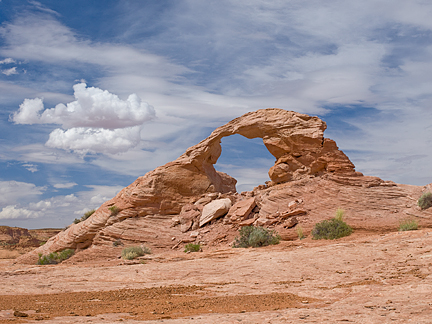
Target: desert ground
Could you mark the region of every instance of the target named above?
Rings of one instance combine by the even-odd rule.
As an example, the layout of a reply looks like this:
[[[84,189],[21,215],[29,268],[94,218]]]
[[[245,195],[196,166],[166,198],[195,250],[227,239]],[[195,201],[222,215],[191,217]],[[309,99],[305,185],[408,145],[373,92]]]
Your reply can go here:
[[[92,246],[90,253],[105,255],[105,260],[73,262],[69,260],[57,265],[30,265],[16,264],[10,251],[8,258],[0,260],[0,323],[114,323],[293,323],[432,323],[432,229],[424,228],[416,231],[375,233],[356,231],[351,236],[336,240],[313,240],[309,237],[303,240],[283,241],[279,245],[257,248],[230,248],[206,249],[202,252],[186,253],[179,251],[155,253],[130,261],[120,259],[121,247],[108,250]],[[5,257],[5,249],[1,255]]]
[[[355,166],[332,140],[323,137],[326,124],[319,118],[280,109],[264,109],[245,114],[218,128],[207,138],[189,149],[177,159],[140,177],[110,200],[104,203],[88,217],[56,233],[49,239],[37,238],[25,229],[0,228],[2,237],[8,240],[0,253],[0,323],[23,323],[40,322],[53,323],[291,323],[432,323],[432,208],[422,207],[419,198],[432,195],[432,184],[420,186],[398,184],[355,171]],[[251,138],[260,137],[276,161],[268,173],[271,180],[249,192],[236,192],[236,179],[213,168],[221,153],[221,138],[235,134]],[[282,240],[279,244],[260,248],[233,248],[232,244],[239,229],[250,225],[268,228],[277,232]],[[310,234],[319,222],[329,219],[343,209],[343,218],[354,230],[354,234],[335,240],[313,240]],[[36,265],[39,256],[74,248],[75,255],[58,265]],[[121,259],[122,248],[142,244],[154,252],[132,260]],[[397,227],[405,221],[413,221],[421,226],[419,230],[399,232]],[[183,251],[185,244],[193,242],[202,246],[202,252],[187,253]],[[300,240],[298,233],[304,230],[307,237]]]

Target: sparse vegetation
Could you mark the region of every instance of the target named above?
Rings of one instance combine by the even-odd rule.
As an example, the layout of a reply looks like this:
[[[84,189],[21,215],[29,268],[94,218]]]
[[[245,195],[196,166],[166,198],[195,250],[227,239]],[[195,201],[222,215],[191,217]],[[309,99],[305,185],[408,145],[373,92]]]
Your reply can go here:
[[[184,252],[186,253],[191,252],[199,252],[201,249],[201,245],[199,244],[189,243],[185,245],[185,246]]]
[[[123,259],[132,260],[138,257],[142,256],[146,254],[151,254],[151,250],[149,248],[145,247],[141,247],[137,246],[138,247],[127,247],[122,250],[121,255]]]
[[[343,237],[348,236],[354,231],[348,224],[343,221],[344,213],[343,209],[338,209],[334,218],[317,223],[312,231],[312,235],[313,239],[332,239],[330,240],[337,239]]]
[[[417,230],[418,228],[418,223],[416,220],[410,219],[406,219],[408,220],[402,220],[404,221],[400,222],[399,229],[399,231],[408,231]]]
[[[111,216],[116,216],[120,211],[120,209],[116,206],[114,205],[108,208],[111,212]]]
[[[304,231],[303,233],[303,229],[299,224],[296,228],[296,231],[299,239],[301,240],[305,238]]]
[[[271,245],[278,244],[280,240],[280,236],[274,233],[274,231],[266,229],[262,227],[245,226],[240,229],[240,237],[236,237],[233,247],[236,248],[258,247]]]
[[[95,211],[93,208],[92,210],[88,211],[85,213],[84,214],[81,218],[75,218],[74,223],[75,224],[77,224],[89,218]]]
[[[432,193],[430,192],[426,192],[421,195],[421,196],[418,200],[418,206],[423,210],[428,209],[426,208],[432,207]]]
[[[113,242],[113,246],[116,247],[122,245],[123,245],[123,244],[120,239],[117,239],[117,240]]]
[[[37,263],[38,265],[57,264],[69,258],[74,254],[74,250],[72,249],[66,249],[59,252],[53,252],[47,255],[42,255],[41,253],[37,256],[39,257]]]
[[[95,209],[92,209],[92,210],[85,212],[83,216],[81,217],[81,221],[83,221],[90,217],[91,215],[95,213]]]
[[[343,221],[343,219],[345,212],[343,209],[339,208],[336,211],[335,218],[336,220]]]

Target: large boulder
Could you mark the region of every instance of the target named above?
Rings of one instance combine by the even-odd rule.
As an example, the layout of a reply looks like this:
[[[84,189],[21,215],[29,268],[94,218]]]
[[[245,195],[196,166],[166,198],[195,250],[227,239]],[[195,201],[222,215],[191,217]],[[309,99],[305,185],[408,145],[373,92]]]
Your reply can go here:
[[[215,200],[204,206],[200,219],[199,223],[199,227],[201,227],[215,219],[216,219],[226,214],[229,210],[232,204],[231,200],[229,198],[225,198],[223,199],[219,199]]]
[[[247,199],[236,202],[230,209],[226,217],[229,221],[230,222],[241,222],[247,219],[250,214],[255,207],[256,205],[255,198],[252,197]]]
[[[187,205],[184,205],[179,216],[180,228],[183,233],[188,231],[193,228],[194,223],[198,225],[198,220],[201,214],[202,207],[198,205],[189,204],[185,204]]]

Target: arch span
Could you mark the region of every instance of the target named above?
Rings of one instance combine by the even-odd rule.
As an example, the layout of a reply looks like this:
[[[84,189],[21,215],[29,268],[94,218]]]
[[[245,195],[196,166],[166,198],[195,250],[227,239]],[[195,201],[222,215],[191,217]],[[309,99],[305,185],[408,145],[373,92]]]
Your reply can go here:
[[[276,108],[270,108],[248,113],[214,130],[210,136],[196,145],[190,148],[173,163],[193,165],[198,170],[206,175],[211,183],[208,189],[220,192],[235,191],[235,179],[216,171],[213,166],[217,161],[221,153],[221,138],[238,134],[250,139],[255,138],[261,138],[268,150],[276,159],[275,165],[269,169],[269,176],[273,184],[295,180],[308,175],[318,175],[326,172],[350,174],[354,174],[354,166],[345,154],[338,149],[335,142],[329,139],[325,139],[323,135],[326,125],[320,118]]]

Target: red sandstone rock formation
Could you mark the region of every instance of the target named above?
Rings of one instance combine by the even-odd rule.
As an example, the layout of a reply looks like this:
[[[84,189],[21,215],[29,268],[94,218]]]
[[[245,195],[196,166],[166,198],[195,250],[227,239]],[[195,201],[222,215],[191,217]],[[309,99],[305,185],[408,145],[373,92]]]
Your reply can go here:
[[[293,228],[299,221],[307,230],[315,221],[325,218],[338,207],[345,207],[348,211],[356,209],[361,220],[371,214],[370,210],[379,209],[382,216],[403,206],[411,209],[416,206],[410,194],[417,193],[417,189],[410,190],[375,177],[366,177],[355,171],[354,166],[345,154],[339,150],[334,141],[322,137],[327,125],[320,118],[281,109],[263,109],[248,113],[214,130],[210,136],[188,150],[176,160],[149,172],[121,191],[116,197],[105,203],[87,220],[71,226],[31,253],[22,257],[19,261],[32,263],[39,253],[45,253],[70,248],[81,250],[97,245],[108,245],[118,239],[128,242],[143,242],[155,248],[178,246],[183,242],[200,241],[210,244],[229,243],[239,225],[251,224],[277,227],[286,239],[293,238]],[[213,166],[221,154],[221,138],[238,133],[248,138],[262,138],[265,145],[276,160],[275,165],[268,171],[271,181],[244,195],[236,194],[235,179],[226,174],[216,171]],[[188,231],[198,229],[202,207],[215,199],[230,198],[233,203],[252,198],[256,206],[239,216],[233,208],[228,214],[230,218],[223,221],[226,227],[195,233],[192,238]],[[380,198],[382,208],[375,202]],[[355,186],[358,192],[353,193]],[[231,207],[236,209],[239,205]]]
[[[36,247],[40,245],[41,241],[31,235],[28,229],[16,227],[0,226],[0,247],[12,248],[15,247]]]

